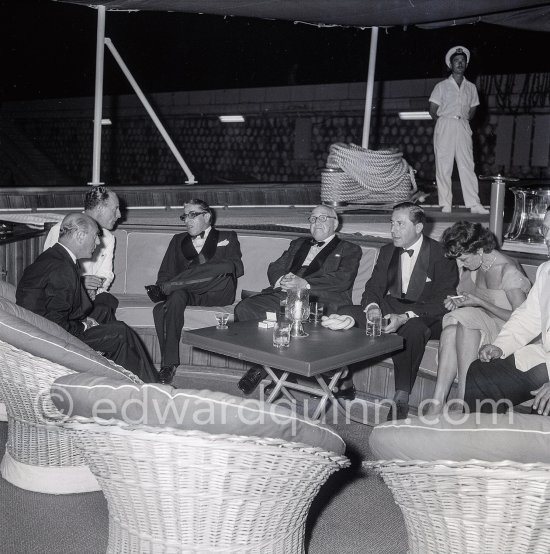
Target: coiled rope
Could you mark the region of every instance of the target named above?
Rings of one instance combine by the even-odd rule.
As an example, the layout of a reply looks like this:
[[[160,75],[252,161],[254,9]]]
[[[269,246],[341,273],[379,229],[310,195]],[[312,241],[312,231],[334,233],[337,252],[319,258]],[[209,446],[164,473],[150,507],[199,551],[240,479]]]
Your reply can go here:
[[[394,203],[408,199],[417,189],[413,168],[406,162],[401,152],[391,151],[376,151],[365,149],[354,144],[335,143],[331,145],[326,168],[322,173],[321,184],[321,196],[323,201],[332,202],[357,202],[361,203],[380,202]]]

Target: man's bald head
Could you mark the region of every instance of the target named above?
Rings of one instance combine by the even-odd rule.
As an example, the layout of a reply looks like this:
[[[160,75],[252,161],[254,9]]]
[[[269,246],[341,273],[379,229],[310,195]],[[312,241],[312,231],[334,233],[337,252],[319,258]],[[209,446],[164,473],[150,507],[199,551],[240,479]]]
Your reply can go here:
[[[96,247],[99,243],[98,235],[99,231],[98,225],[95,220],[86,214],[78,213],[70,213],[62,220],[59,237],[59,242],[74,253],[77,259],[81,259],[91,258]]]

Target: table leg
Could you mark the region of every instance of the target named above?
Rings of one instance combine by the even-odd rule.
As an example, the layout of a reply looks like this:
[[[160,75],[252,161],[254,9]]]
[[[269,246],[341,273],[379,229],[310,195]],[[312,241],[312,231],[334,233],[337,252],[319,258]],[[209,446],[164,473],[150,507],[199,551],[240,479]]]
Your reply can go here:
[[[275,387],[266,400],[268,402],[272,402],[278,396],[280,392],[284,394],[290,402],[295,402],[295,399],[291,393],[287,389],[284,385],[289,375],[289,372],[283,372],[280,378],[277,375],[269,366],[263,365],[264,368],[273,380],[275,383]]]
[[[334,402],[336,400],[333,393],[334,388],[336,384],[342,375],[348,368],[344,367],[339,370],[335,372],[327,385],[322,375],[320,376],[315,376],[316,379],[322,390],[325,394],[321,398],[319,404],[312,417],[313,420],[319,419],[321,415],[324,411],[329,398]]]

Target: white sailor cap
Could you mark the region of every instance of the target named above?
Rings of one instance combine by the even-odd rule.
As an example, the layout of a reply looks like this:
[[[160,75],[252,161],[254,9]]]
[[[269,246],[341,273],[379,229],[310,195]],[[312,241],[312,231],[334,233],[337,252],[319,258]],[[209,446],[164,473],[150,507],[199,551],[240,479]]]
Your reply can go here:
[[[466,48],[462,46],[455,46],[450,49],[446,54],[445,59],[446,64],[448,68],[451,68],[451,57],[457,54],[461,54],[465,55],[466,59],[466,63],[469,63],[470,55],[470,51]]]

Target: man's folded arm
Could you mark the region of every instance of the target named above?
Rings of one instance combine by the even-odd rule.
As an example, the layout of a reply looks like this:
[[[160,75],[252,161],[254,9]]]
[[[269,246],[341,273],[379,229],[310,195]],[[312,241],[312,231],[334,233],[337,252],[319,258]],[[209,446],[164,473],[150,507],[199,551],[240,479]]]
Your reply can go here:
[[[61,274],[57,272],[52,272],[45,288],[46,300],[45,312],[44,316],[51,321],[57,324],[68,332],[76,336],[80,335],[84,332],[85,328],[81,321],[74,320],[70,320],[69,316],[72,310],[72,299],[68,294],[67,281],[61,278]]]
[[[497,337],[493,343],[501,349],[506,357],[533,340],[541,333],[542,325],[540,302],[541,288],[545,285],[537,272],[537,278],[526,299],[517,309],[513,311],[509,319],[503,326]]]

